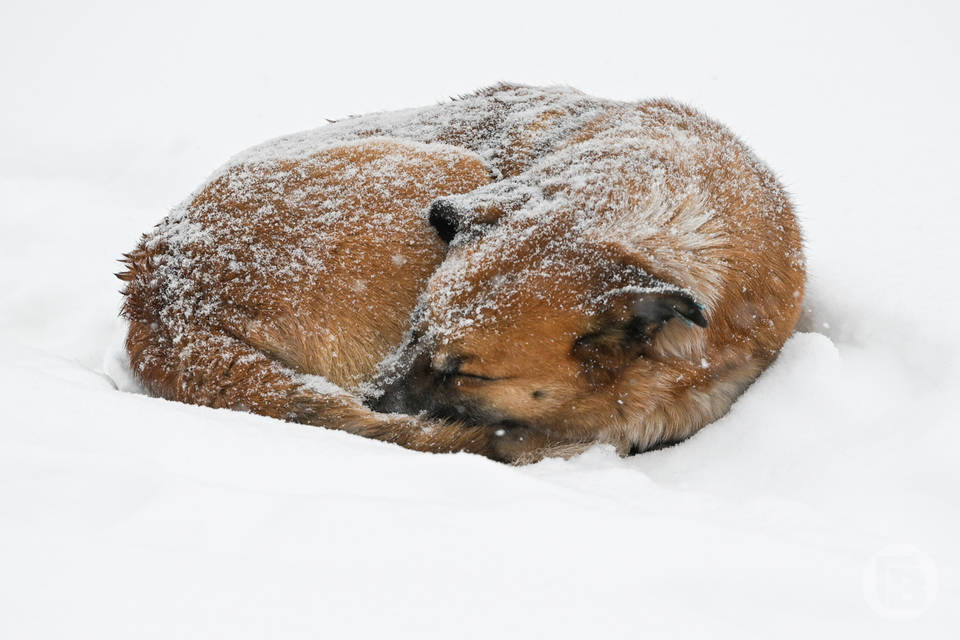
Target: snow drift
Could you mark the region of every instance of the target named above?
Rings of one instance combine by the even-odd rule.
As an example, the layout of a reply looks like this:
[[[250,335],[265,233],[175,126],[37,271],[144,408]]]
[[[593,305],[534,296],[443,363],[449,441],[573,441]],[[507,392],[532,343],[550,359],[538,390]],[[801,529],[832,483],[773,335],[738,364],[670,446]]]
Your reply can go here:
[[[372,21],[368,5],[343,6],[291,20],[291,8],[231,7],[232,29],[223,29],[223,10],[202,4],[154,15],[124,4],[42,10],[5,4],[0,63],[11,90],[0,125],[0,277],[2,284],[0,379],[0,634],[4,637],[531,637],[954,637],[958,620],[958,349],[955,274],[958,95],[954,5],[745,6],[603,7],[548,14],[510,4],[525,37],[493,47],[437,52],[437,37],[413,38],[401,25],[412,9],[399,5]],[[530,83],[568,82],[593,94],[631,98],[667,94],[692,103],[731,126],[778,172],[800,206],[811,273],[806,318],[777,361],[723,418],[680,446],[625,459],[599,447],[575,459],[513,468],[468,455],[426,455],[347,435],[248,415],[169,403],[137,394],[116,365],[116,258],[227,154],[261,138],[318,124],[321,117],[422,103],[500,79],[494,67]],[[457,33],[461,42],[484,42],[503,31],[504,7],[494,6],[466,21],[440,25],[439,13],[417,12],[416,33]],[[342,24],[369,24],[370,54]],[[317,59],[345,61],[318,77]],[[564,34],[580,33],[583,45],[571,47]],[[254,40],[260,53],[238,61]]]

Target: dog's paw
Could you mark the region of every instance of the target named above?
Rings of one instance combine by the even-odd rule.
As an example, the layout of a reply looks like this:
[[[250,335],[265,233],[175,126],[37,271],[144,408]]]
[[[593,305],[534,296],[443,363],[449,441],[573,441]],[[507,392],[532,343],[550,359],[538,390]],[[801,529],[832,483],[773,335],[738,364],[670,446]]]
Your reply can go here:
[[[545,458],[552,457],[568,458],[581,452],[589,447],[589,443],[575,443],[561,440],[544,432],[524,426],[511,426],[509,427],[493,427],[491,439],[491,458],[510,464],[523,465],[537,462]]]

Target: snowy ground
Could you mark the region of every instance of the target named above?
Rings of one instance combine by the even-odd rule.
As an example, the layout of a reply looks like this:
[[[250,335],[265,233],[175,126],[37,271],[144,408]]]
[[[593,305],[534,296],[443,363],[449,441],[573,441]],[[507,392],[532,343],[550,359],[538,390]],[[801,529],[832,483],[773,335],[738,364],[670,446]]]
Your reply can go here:
[[[549,11],[491,2],[450,17],[450,5],[339,6],[170,4],[4,3],[0,10],[0,284],[4,296],[0,314],[0,638],[584,637],[956,637],[960,629],[960,446],[956,266],[960,28],[954,3],[678,4],[675,9],[594,2]],[[117,256],[229,155],[265,138],[322,124],[324,117],[430,103],[499,80],[571,84],[598,96],[628,99],[670,94],[725,121],[777,170],[796,197],[807,233],[811,274],[808,317],[779,360],[723,419],[680,446],[625,460],[599,447],[575,459],[513,469],[470,455],[429,456],[346,435],[252,416],[174,404],[132,393],[117,362]]]

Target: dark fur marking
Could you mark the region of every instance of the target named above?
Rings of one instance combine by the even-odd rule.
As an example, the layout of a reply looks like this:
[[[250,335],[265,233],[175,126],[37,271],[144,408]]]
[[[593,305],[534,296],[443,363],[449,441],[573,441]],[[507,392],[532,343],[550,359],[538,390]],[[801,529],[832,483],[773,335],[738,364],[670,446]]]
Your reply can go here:
[[[441,199],[436,201],[430,206],[429,213],[429,222],[436,231],[438,235],[444,242],[449,244],[458,233],[460,225],[459,216],[454,206],[446,200]]]

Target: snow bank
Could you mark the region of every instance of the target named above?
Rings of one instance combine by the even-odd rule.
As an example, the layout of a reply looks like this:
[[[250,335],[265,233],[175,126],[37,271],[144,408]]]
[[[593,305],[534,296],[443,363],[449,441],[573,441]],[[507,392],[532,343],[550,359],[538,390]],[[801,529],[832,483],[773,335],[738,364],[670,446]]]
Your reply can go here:
[[[886,637],[953,638],[960,627],[960,500],[957,305],[955,287],[958,89],[952,78],[958,65],[954,6],[755,8],[645,8],[611,22],[611,9],[550,15],[510,5],[520,23],[541,25],[518,44],[438,54],[436,36],[415,42],[394,12],[370,33],[379,42],[368,61],[343,24],[368,23],[370,7],[342,8],[297,20],[237,7],[237,29],[223,31],[221,10],[199,5],[169,16],[143,16],[124,5],[28,14],[26,21],[6,20],[0,60],[14,91],[0,123],[5,143],[0,162],[0,400],[0,638],[334,637]],[[462,93],[492,81],[490,68],[510,69],[509,78],[532,83],[568,82],[593,94],[631,99],[664,93],[693,103],[743,136],[791,188],[804,220],[811,277],[803,330],[728,415],[679,446],[622,460],[600,447],[570,461],[511,468],[469,455],[426,455],[342,434],[241,414],[180,405],[142,396],[116,363],[117,257],[224,158],[257,139],[318,124],[322,116],[427,103],[441,92]],[[434,26],[460,42],[479,43],[502,31],[502,6],[464,23]],[[245,45],[233,35],[257,34],[261,54],[247,64],[221,58]],[[349,64],[320,69],[315,61],[356,51]],[[574,31],[594,39],[573,47],[557,34]],[[120,18],[169,29],[117,29]],[[642,27],[682,23],[686,42],[678,48],[675,29]]]
[[[956,566],[957,472],[951,458],[959,440],[948,413],[891,366],[869,353],[841,350],[820,334],[797,334],[779,360],[723,419],[679,446],[624,460],[599,447],[569,462],[551,460],[526,468],[510,468],[470,455],[427,455],[339,433],[117,392],[108,378],[69,361],[29,351],[4,362],[0,382],[9,399],[0,470],[4,491],[1,537],[7,579],[0,583],[4,627],[11,638],[37,632],[54,638],[95,629],[98,635],[152,637],[213,633],[241,637],[315,637],[319,629],[335,637],[444,635],[465,627],[473,637],[490,637],[535,627],[573,638],[585,634],[628,638],[638,630],[670,636],[803,636],[827,628],[838,635],[890,633],[902,628],[934,638],[956,614],[949,601],[956,594],[947,567]],[[923,585],[941,581],[934,608],[907,627],[893,627],[865,601],[863,580],[872,556],[903,540],[917,546],[907,563],[932,557],[937,570]],[[904,394],[926,403],[921,421],[910,420]],[[866,583],[895,579],[882,573]]]

